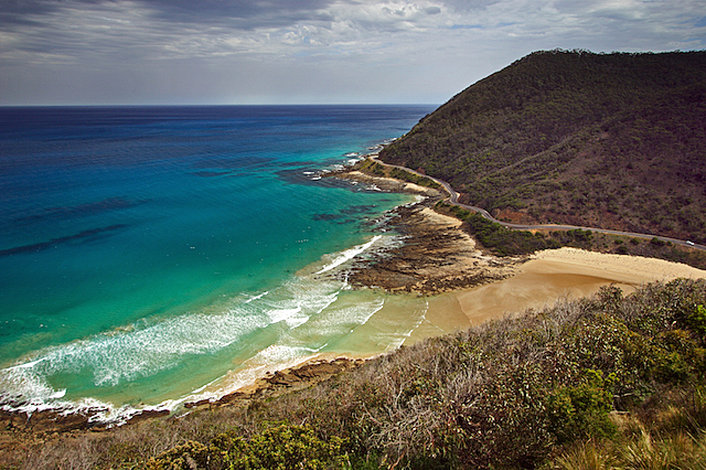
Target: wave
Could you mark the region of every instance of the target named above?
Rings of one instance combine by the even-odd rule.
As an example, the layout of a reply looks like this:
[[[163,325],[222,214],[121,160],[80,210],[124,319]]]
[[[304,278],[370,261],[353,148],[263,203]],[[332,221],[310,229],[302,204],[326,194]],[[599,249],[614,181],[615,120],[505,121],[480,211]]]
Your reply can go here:
[[[80,412],[91,416],[94,422],[123,422],[143,410],[171,410],[197,391],[185,392],[184,396],[153,405],[121,406],[92,398],[66,399],[67,395],[76,397],[77,390],[84,388],[87,381],[104,391],[119,393],[127,385],[141,379],[151,379],[179,366],[188,360],[199,360],[226,351],[241,350],[247,336],[275,328],[262,348],[279,348],[287,336],[287,332],[304,324],[314,315],[319,314],[335,301],[345,284],[339,281],[334,282],[295,277],[272,291],[265,291],[255,295],[238,295],[219,311],[213,305],[205,311],[159,320],[141,321],[127,327],[121,327],[70,343],[44,348],[12,366],[0,370],[0,410],[30,413],[50,409],[59,410],[63,413]],[[295,357],[312,352],[297,345]],[[240,367],[245,367],[261,354],[245,358]]]
[[[268,325],[261,315],[246,306],[240,306],[219,314],[190,314],[164,320],[145,326],[106,332],[84,339],[40,350],[34,357],[13,366],[0,370],[0,384],[4,398],[22,397],[37,406],[47,405],[64,396],[67,391],[54,389],[49,383],[59,381],[79,389],[79,382],[87,378],[97,387],[113,387],[145,377],[152,376],[174,367],[187,356],[203,355],[221,350],[259,328]]]
[[[385,300],[378,298],[368,300],[350,299],[342,301],[338,297],[334,303],[328,305],[304,327],[300,326],[292,329],[282,336],[276,344],[270,344],[245,361],[242,369],[228,375],[227,381],[221,386],[211,390],[202,387],[186,399],[187,402],[197,402],[203,400],[216,400],[243,387],[251,384],[259,378],[274,370],[281,370],[299,365],[326,353],[327,347],[338,338],[346,337],[357,328],[367,323],[369,319],[383,308]]]
[[[325,266],[315,273],[318,275],[329,271],[352,259],[365,251],[382,238],[382,235],[375,235],[371,240],[364,244],[359,245],[349,249],[345,250],[329,264]]]
[[[247,304],[253,301],[258,300],[267,295],[268,293],[269,295],[269,291],[265,291],[261,293],[253,296],[244,301],[245,304]]]

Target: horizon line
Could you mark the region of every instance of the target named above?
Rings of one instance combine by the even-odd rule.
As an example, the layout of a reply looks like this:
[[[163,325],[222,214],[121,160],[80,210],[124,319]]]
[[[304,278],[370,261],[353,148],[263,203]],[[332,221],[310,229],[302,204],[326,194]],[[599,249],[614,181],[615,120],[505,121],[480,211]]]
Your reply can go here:
[[[413,105],[423,105],[438,106],[444,103],[432,102],[407,102],[385,103],[348,103],[343,102],[339,103],[285,103],[281,104],[275,103],[224,104],[192,103],[178,103],[168,104],[146,103],[100,104],[0,104],[0,108],[77,108],[134,107],[233,107],[240,106],[245,107],[249,106],[254,107],[277,106],[298,106],[302,107],[307,106],[390,106]]]

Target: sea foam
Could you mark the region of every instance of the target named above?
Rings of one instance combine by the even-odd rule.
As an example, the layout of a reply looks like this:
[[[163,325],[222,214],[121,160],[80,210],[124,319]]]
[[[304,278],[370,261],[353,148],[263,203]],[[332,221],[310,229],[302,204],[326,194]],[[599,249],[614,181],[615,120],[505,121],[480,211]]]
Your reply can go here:
[[[379,240],[382,238],[382,235],[375,235],[371,240],[364,244],[359,245],[349,249],[345,250],[330,263],[326,265],[314,274],[321,274],[329,271],[352,259],[365,251],[372,246]]]

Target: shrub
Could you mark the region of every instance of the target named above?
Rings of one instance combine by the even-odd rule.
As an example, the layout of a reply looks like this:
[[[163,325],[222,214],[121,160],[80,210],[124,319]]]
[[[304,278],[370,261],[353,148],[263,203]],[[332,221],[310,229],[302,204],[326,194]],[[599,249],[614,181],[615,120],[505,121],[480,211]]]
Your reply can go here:
[[[609,414],[613,407],[611,394],[605,390],[603,376],[601,371],[587,370],[581,384],[574,386],[560,386],[549,395],[547,406],[550,424],[550,429],[556,437],[559,443],[569,442],[586,437],[608,437],[614,434],[616,430],[615,425],[611,422]]]
[[[272,470],[305,469],[312,470],[319,469],[342,468],[349,461],[342,449],[344,441],[336,436],[327,441],[321,440],[310,426],[279,424],[249,438],[242,437],[234,431],[224,433],[214,438],[209,446],[191,441],[163,453],[148,463],[148,468],[155,470],[173,470],[211,468],[222,468],[230,470]]]
[[[194,441],[190,441],[175,447],[161,454],[147,463],[147,468],[151,470],[186,470],[208,468],[210,460],[210,455],[209,448],[203,444]]]
[[[689,315],[688,319],[690,326],[702,334],[706,333],[706,308],[703,304],[699,304],[695,306],[695,311]]]
[[[654,237],[650,240],[650,244],[659,247],[664,246],[666,243],[662,240],[658,238]]]

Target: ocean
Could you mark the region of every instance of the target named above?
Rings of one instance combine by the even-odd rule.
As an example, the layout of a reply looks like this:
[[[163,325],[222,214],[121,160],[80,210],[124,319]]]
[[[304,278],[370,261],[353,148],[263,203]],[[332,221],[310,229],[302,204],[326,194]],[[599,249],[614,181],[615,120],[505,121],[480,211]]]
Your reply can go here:
[[[344,271],[351,259],[400,239],[383,229],[386,211],[412,201],[412,197],[320,176],[322,171],[348,164],[377,144],[404,134],[433,106],[383,106],[90,107],[0,108],[0,408],[19,410],[100,408],[97,420],[120,420],[142,409],[175,408],[186,401],[221,396],[267,372],[317,355],[376,354],[399,346],[424,316],[424,300],[349,288]]]

